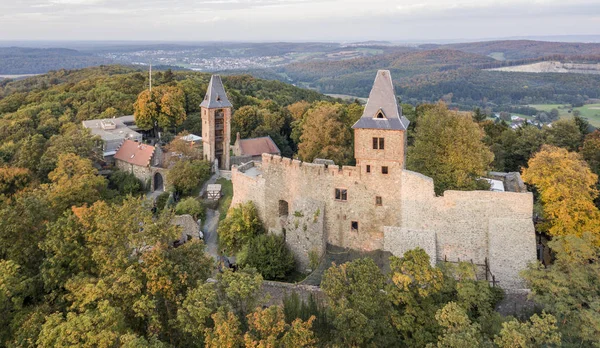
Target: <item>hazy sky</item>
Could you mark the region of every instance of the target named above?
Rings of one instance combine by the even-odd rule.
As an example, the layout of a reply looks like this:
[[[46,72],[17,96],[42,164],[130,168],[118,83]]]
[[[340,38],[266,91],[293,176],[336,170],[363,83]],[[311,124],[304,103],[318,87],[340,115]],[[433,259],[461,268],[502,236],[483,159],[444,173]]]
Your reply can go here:
[[[401,0],[144,0],[0,0],[0,40],[175,40],[179,41],[250,40],[258,41],[287,40],[331,41],[338,40],[393,40],[466,39],[540,35],[600,34],[600,0],[425,0],[421,1]]]

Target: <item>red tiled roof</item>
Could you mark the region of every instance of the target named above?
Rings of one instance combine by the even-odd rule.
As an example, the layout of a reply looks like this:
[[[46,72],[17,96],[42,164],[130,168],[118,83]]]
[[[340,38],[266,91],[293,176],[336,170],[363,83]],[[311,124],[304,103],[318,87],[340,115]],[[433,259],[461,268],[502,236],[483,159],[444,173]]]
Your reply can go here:
[[[118,150],[114,156],[115,159],[124,161],[131,164],[139,166],[149,166],[156,147],[129,140],[125,140]]]
[[[258,156],[264,153],[273,154],[279,154],[280,150],[270,137],[269,135],[265,137],[246,139],[240,139],[240,147],[242,155],[254,156]]]

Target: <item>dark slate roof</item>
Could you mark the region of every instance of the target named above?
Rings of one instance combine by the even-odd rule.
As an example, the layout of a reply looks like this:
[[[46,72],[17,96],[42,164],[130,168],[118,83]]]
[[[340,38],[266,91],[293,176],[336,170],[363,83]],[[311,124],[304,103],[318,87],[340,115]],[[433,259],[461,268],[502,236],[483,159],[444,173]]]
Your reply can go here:
[[[223,84],[219,75],[212,75],[208,88],[207,92],[203,101],[200,105],[201,107],[210,108],[225,108],[232,107],[232,105],[228,99]]]
[[[379,70],[376,77],[362,116],[353,126],[354,129],[378,129],[401,130],[406,130],[409,124],[409,120],[402,116],[401,110],[397,104],[395,92],[390,72],[387,70]],[[385,118],[375,118],[379,112],[382,112]]]

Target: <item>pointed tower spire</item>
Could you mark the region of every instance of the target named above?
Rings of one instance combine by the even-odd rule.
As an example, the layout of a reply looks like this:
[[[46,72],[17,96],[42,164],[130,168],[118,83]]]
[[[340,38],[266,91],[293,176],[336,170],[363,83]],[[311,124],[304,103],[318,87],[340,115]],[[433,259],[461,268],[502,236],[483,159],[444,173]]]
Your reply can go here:
[[[212,75],[205,97],[203,101],[200,105],[201,107],[210,108],[229,108],[233,106],[228,99],[220,76],[218,75]]]
[[[392,81],[390,71],[386,70],[379,70],[376,77],[362,116],[353,126],[354,129],[377,129],[400,130],[407,130],[409,122],[403,115],[397,103],[395,91]]]

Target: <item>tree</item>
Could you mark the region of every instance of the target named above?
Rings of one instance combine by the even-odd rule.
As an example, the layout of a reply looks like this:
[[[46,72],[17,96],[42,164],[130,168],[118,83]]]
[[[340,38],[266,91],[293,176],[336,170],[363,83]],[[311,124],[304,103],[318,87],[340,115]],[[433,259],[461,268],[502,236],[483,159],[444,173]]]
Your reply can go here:
[[[565,149],[544,144],[540,152],[530,159],[528,168],[523,169],[523,180],[529,184],[535,185],[540,194],[540,200],[543,205],[546,222],[541,225],[542,229],[552,236],[557,236],[574,234],[580,236],[585,232],[591,232],[600,238],[600,211],[594,205],[593,200],[599,195],[595,187],[598,177],[591,170],[580,154],[569,152]]]
[[[205,208],[203,204],[197,199],[193,197],[188,197],[178,202],[175,208],[175,213],[178,215],[183,215],[187,214],[191,215],[195,219],[205,219]]]
[[[214,323],[214,327],[206,330],[206,340],[205,347],[210,348],[236,348],[242,346],[242,333],[239,320],[232,312],[219,311],[211,316]]]
[[[230,208],[225,219],[219,224],[218,231],[220,248],[229,253],[234,253],[240,251],[243,246],[247,244],[256,236],[264,232],[263,226],[258,216],[258,212],[252,201],[247,202],[238,204],[238,206]]]
[[[0,310],[3,315],[0,318],[0,343],[3,344],[10,338],[10,323],[12,319],[22,307],[27,293],[27,289],[30,285],[20,271],[20,266],[13,261],[0,259]]]
[[[137,337],[131,331],[127,329],[124,316],[119,310],[110,306],[106,300],[100,304],[98,310],[91,310],[81,313],[69,312],[65,317],[58,312],[47,317],[37,342],[37,347],[71,347],[76,346],[89,347],[93,346],[98,347],[110,347],[120,345]]]
[[[263,234],[255,237],[247,244],[243,247],[241,252],[237,256],[237,263],[241,266],[255,268],[261,274],[264,279],[271,280],[282,280],[294,270],[295,266],[294,258],[291,252],[288,248],[283,237],[270,234]]]
[[[443,329],[443,334],[438,338],[437,347],[442,348],[449,347],[453,348],[472,347],[477,347],[482,346],[482,339],[480,331],[480,326],[476,323],[472,323],[464,309],[455,302],[450,302],[435,313],[435,318]]]
[[[97,149],[96,142],[100,139],[91,135],[90,130],[78,126],[69,128],[59,135],[55,135],[51,137],[46,145],[46,149],[39,162],[37,170],[39,178],[44,180],[50,172],[54,170],[60,156],[68,153],[75,154],[83,158],[95,160],[100,158]]]
[[[184,195],[190,195],[197,189],[202,186],[205,181],[210,177],[210,164],[208,161],[200,160],[180,160],[170,170],[167,179],[170,185],[172,185],[176,191]]]
[[[262,110],[257,107],[259,106],[244,106],[237,110],[236,110],[232,117],[231,124],[233,134],[240,133],[241,138],[249,138],[253,137],[256,129],[263,123],[263,119]]]
[[[44,240],[46,232],[46,222],[55,218],[45,195],[41,190],[33,191],[24,190],[15,194],[0,207],[0,259],[12,260],[20,265],[22,273],[29,276],[37,275],[44,255],[38,246],[39,242]]]
[[[244,340],[246,348],[263,347],[313,347],[316,343],[311,327],[314,316],[305,322],[297,318],[291,325],[286,324],[283,309],[278,306],[272,306],[262,310],[258,309],[247,316],[249,329],[244,335]]]
[[[534,264],[522,274],[532,292],[533,299],[556,317],[565,343],[570,343],[581,346],[591,346],[596,343],[600,334],[600,313],[597,309],[600,305],[600,272],[600,249],[596,243],[597,237],[589,233],[585,233],[580,237],[572,235],[556,237],[548,244],[556,254],[555,263],[545,268],[541,263]],[[549,322],[546,326],[553,324]],[[523,339],[528,339],[527,335]]]
[[[434,342],[440,328],[435,321],[435,313],[444,302],[440,295],[444,289],[444,275],[440,269],[431,266],[429,257],[424,250],[419,248],[405,252],[402,258],[394,257],[390,258],[390,273],[391,283],[387,288],[394,310],[391,317],[394,326],[401,336],[405,343],[411,346],[420,346]]]
[[[46,149],[46,140],[42,134],[36,134],[24,140],[18,150],[15,160],[14,165],[18,167],[26,168],[33,172],[37,171],[41,158],[43,154]]]
[[[583,136],[574,120],[570,119],[563,119],[552,123],[551,127],[545,127],[544,131],[547,135],[547,143],[551,145],[564,148],[570,151],[574,151],[578,150],[582,143]]]
[[[600,131],[597,130],[592,133],[588,134],[585,138],[581,149],[581,153],[583,157],[587,162],[591,169],[595,174],[600,175]]]
[[[485,174],[493,159],[493,155],[487,146],[482,142],[483,132],[477,124],[473,122],[471,118],[448,110],[444,104],[437,104],[436,106],[426,111],[420,119],[416,129],[414,146],[408,149],[407,168],[434,178],[435,192],[439,195],[448,189],[470,190],[484,187],[479,178]]]
[[[342,346],[386,346],[396,339],[389,319],[391,307],[385,291],[386,279],[372,259],[364,258],[337,266],[333,266],[325,271],[321,284],[322,289],[326,293],[332,316],[332,323],[335,330],[334,339],[336,344]]]
[[[146,90],[142,91],[138,96],[134,106],[134,113],[136,125],[141,129],[147,130],[153,129],[157,132],[159,127],[162,129],[175,127],[182,124],[186,118],[185,103],[185,97],[183,92],[180,88],[171,86],[157,86],[150,91]]]
[[[26,187],[30,180],[30,173],[28,169],[22,168],[13,168],[15,167],[1,168],[0,166],[0,194],[5,194],[9,195],[14,193]]]
[[[474,109],[472,117],[473,117],[473,121],[477,123],[480,123],[486,120],[487,119],[487,115],[478,107]]]
[[[116,190],[121,194],[126,195],[135,195],[141,193],[143,190],[143,184],[133,173],[124,171],[117,170],[113,171],[109,177],[109,187]]]
[[[100,199],[103,192],[107,187],[107,181],[99,175],[89,159],[85,159],[71,153],[67,153],[59,156],[58,162],[56,168],[47,176],[52,182],[47,186],[49,200],[57,211],[61,212],[73,205],[79,206],[85,204],[91,204]]]
[[[344,122],[345,116],[345,112],[344,107],[340,104],[336,104],[320,102],[307,111],[301,124],[302,134],[300,137],[299,150],[298,154],[301,159],[308,162],[312,162],[316,158],[325,158],[333,160],[337,164],[350,164],[353,158],[352,147],[352,135],[350,130]]]
[[[528,322],[522,323],[514,319],[510,321],[502,323],[502,329],[499,334],[493,341],[499,348],[510,348],[517,347],[521,348],[538,347],[544,347],[561,344],[561,336],[556,325],[557,321],[555,317],[543,312],[541,316],[534,314]]]
[[[503,168],[499,168],[500,170],[507,171],[521,171],[521,168],[525,166],[533,154],[539,151],[541,147],[546,141],[546,133],[534,126],[524,126],[513,130],[509,128],[502,132],[499,139],[500,149],[503,155]]]

